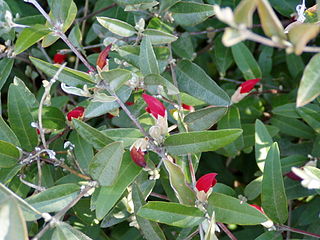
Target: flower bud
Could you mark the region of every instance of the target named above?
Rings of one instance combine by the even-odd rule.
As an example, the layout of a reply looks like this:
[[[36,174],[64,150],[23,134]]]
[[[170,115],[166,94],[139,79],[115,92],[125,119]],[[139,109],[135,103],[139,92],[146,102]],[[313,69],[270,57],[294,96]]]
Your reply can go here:
[[[135,164],[141,167],[146,167],[146,161],[144,157],[145,153],[142,151],[140,150],[142,149],[137,149],[136,147],[132,147],[130,151],[130,155]]]
[[[268,221],[261,223],[261,225],[267,228],[272,228],[274,227],[274,223],[269,219]],[[254,204],[249,204],[250,206],[255,208],[263,214],[265,215],[265,213],[262,207]]]
[[[63,54],[58,53],[56,54],[55,54],[53,59],[54,63],[61,64],[64,62],[67,56]]]
[[[232,103],[236,103],[240,102],[243,98],[247,96],[249,93],[254,87],[261,79],[257,78],[258,79],[252,79],[245,82],[240,85],[233,95],[232,94],[231,101]]]
[[[107,58],[109,54],[109,52],[112,46],[112,44],[110,44],[99,54],[96,64],[102,71],[105,66],[108,66],[108,62]]]
[[[142,96],[145,101],[146,102],[148,106],[147,105],[146,111],[152,115],[156,119],[158,119],[158,115],[159,116],[165,117],[166,113],[166,109],[162,103],[156,98],[147,94],[143,93]]]
[[[72,118],[77,118],[78,120],[78,118],[82,119],[84,114],[85,109],[83,108],[85,107],[80,106],[78,107],[77,107],[71,111],[69,113],[68,111],[67,118],[69,122],[70,120],[71,122]]]
[[[218,173],[210,173],[205,175],[204,175],[198,179],[198,181],[196,183],[196,189],[199,191],[204,191],[206,194],[217,182],[216,178],[217,174]]]

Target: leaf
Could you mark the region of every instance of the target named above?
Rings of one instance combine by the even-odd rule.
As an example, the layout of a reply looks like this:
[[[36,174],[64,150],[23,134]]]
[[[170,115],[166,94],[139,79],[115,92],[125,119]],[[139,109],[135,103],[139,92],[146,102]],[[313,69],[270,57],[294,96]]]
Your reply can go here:
[[[124,84],[132,78],[132,75],[130,71],[123,69],[112,69],[114,70],[106,71],[102,71],[101,73],[102,79],[109,83],[110,84],[110,88],[115,91],[117,90]]]
[[[296,5],[297,5],[296,1],[292,0],[284,0],[280,1],[276,0],[269,0],[269,1],[275,9],[283,15],[283,16],[290,17],[290,15],[296,11]]]
[[[262,76],[260,68],[258,64],[254,58],[252,54],[248,48],[244,43],[239,43],[231,47],[233,56],[236,63],[238,67],[243,74],[245,79],[247,80],[257,78],[261,78]]]
[[[71,68],[65,67],[61,72],[58,79],[59,81],[64,83],[70,86],[85,85],[83,84],[93,85],[94,83],[89,74],[79,71],[75,70]],[[59,65],[55,64],[51,64],[39,59],[33,57],[29,57],[32,63],[39,69],[45,73],[50,77],[53,77],[56,73],[60,67]]]
[[[319,111],[318,111],[315,109],[310,108],[306,107],[300,107],[302,108],[297,108],[297,111],[298,113],[306,123],[310,126],[318,133],[320,133],[320,120]]]
[[[295,80],[298,76],[299,78],[301,73],[301,76],[304,70],[305,66],[303,59],[302,60],[301,56],[298,56],[293,53],[291,54],[286,54],[286,60],[288,69],[292,77],[293,77]]]
[[[167,150],[170,154],[177,155],[181,155],[191,153],[195,153],[209,151],[214,151],[229,144],[238,138],[242,133],[242,129],[225,129],[227,130],[204,131],[184,133],[180,133],[172,135],[166,138],[164,145]]]
[[[27,198],[26,201],[30,204],[35,208],[41,212],[56,212],[60,211],[67,206],[70,202],[76,198],[80,190],[80,187],[75,184],[69,183],[67,184],[63,184],[59,185],[49,188],[46,190],[37,194]]]
[[[255,155],[257,164],[260,170],[263,172],[266,158],[269,150],[272,144],[273,144],[273,140],[264,124],[258,119],[257,118],[255,125]]]
[[[290,41],[294,46],[294,50],[295,54],[300,55],[309,41],[317,36],[320,30],[320,28],[318,24],[306,23],[300,23],[302,24],[295,25],[291,28],[288,34],[288,35]]]
[[[297,111],[297,109],[295,103],[290,103],[282,105],[273,108],[272,113],[276,114],[277,115],[289,118],[300,118],[300,116]]]
[[[4,59],[0,60],[0,92],[10,74],[14,63],[14,59],[12,58],[2,58]]]
[[[169,81],[165,78],[160,75],[156,74],[149,74],[145,76],[144,80],[144,84],[147,90],[152,93],[157,94],[157,92],[151,90],[155,87],[159,92],[159,86],[161,86],[165,88],[168,95],[175,95],[179,94],[179,90]]]
[[[216,218],[216,221],[228,224],[251,225],[256,225],[264,222],[268,220],[266,216],[256,209],[250,206],[249,204],[241,202],[240,200],[230,196],[219,193],[212,193],[208,200],[208,211],[210,215],[214,210]]]
[[[43,127],[47,129],[62,129],[66,127],[66,119],[64,114],[58,108],[50,106],[45,106],[47,107],[43,107],[42,111],[42,115]],[[31,113],[36,120],[38,117],[38,109],[37,109]]]
[[[180,90],[188,93],[193,96],[210,104],[217,106],[221,106],[225,107],[230,104],[230,99],[228,95],[206,74],[204,70],[197,65],[187,60],[183,60],[178,63],[176,68],[178,85]]]
[[[274,231],[270,231],[266,232],[260,235],[259,237],[255,238],[255,240],[281,240],[283,239],[281,233]]]
[[[152,74],[160,74],[158,63],[152,46],[149,37],[144,37],[142,40],[140,47],[139,63],[140,69],[143,75]]]
[[[172,43],[172,49],[175,54],[180,57],[183,58],[191,60],[194,58],[194,47],[192,41],[191,35],[187,32],[183,32],[176,41]]]
[[[92,200],[94,203],[96,210],[96,217],[101,220],[112,208],[120,198],[126,189],[134,180],[138,176],[142,169],[135,164],[131,159],[129,152],[127,152],[123,155],[123,159],[120,167],[119,174],[116,179],[112,186],[105,186],[95,190]]]
[[[104,27],[106,28],[111,32],[120,36],[125,37],[129,37],[135,34],[136,32],[135,28],[129,24],[123,21],[116,19],[105,17],[97,17],[98,22]]]
[[[272,69],[273,63],[273,58],[274,48],[267,46],[262,46],[261,44],[261,52],[259,56],[258,62],[262,72],[262,76],[266,76],[270,75]],[[288,56],[287,54],[286,56]]]
[[[18,163],[18,159],[20,158],[20,153],[16,146],[8,142],[7,142],[0,140],[0,168],[7,168],[12,167]]]
[[[14,144],[12,145],[19,146],[20,148],[20,144],[18,139],[14,133],[11,129],[3,119],[1,115],[0,116],[0,140],[2,140]]]
[[[143,136],[139,129],[133,128],[116,128],[114,129],[109,129],[101,131],[104,134],[114,141],[122,141],[125,148],[129,148],[138,138],[142,138]]]
[[[122,160],[123,153],[124,151],[122,142],[113,142],[100,150],[89,163],[89,172],[92,177],[99,182],[100,186],[111,186],[117,177],[119,172],[120,167]]]
[[[137,221],[140,227],[140,229],[143,235],[146,240],[164,240],[166,239],[164,234],[158,224],[147,220],[139,216],[136,216]],[[141,207],[146,204],[144,197],[136,184],[135,183],[132,187],[132,196],[134,207],[135,215]]]
[[[320,68],[318,67],[320,63],[320,53],[314,55],[308,64],[305,69],[299,86],[298,91],[297,102],[296,100],[297,107],[301,107],[309,103],[313,100],[320,95],[320,87],[319,83],[320,79]]]
[[[137,214],[139,216],[153,221],[162,223],[182,228],[186,228],[196,226],[200,224],[204,219],[204,213],[199,210],[198,208],[184,205],[176,203],[164,202],[151,201],[149,202],[141,208],[139,210]]]
[[[262,180],[262,176],[259,177],[253,180],[245,187],[244,192],[246,198],[247,196],[248,200],[253,200],[258,197],[261,193]]]
[[[143,33],[143,35],[148,37],[153,45],[163,44],[167,44],[175,41],[179,38],[173,35],[159,30],[153,29],[146,29]]]
[[[121,5],[129,5],[144,4],[151,3],[155,0],[115,0],[115,2]]]
[[[222,129],[237,128],[241,129],[240,113],[238,108],[236,107],[230,107],[228,112],[227,113],[218,123],[218,129]],[[233,142],[227,145],[223,148],[224,155],[234,157],[239,153],[244,146],[244,142],[242,134],[239,138],[238,138]]]
[[[49,14],[53,19],[54,17],[54,21],[61,23],[61,27],[63,32],[66,32],[70,27],[74,21],[77,14],[77,8],[76,4],[72,1],[68,0],[67,1],[61,0],[53,0],[52,3],[56,6],[51,6],[51,10]],[[42,47],[47,47],[51,45],[59,39],[59,36],[57,36],[53,33],[51,33],[44,37],[44,38],[42,42]],[[51,25],[47,21],[47,26]]]
[[[215,46],[213,50],[214,52],[214,54],[216,66],[219,72],[220,76],[225,76],[226,72],[232,64],[233,63],[233,59],[231,51],[231,49],[224,46],[224,45],[222,42],[222,35],[217,36],[214,41],[214,46]]]
[[[280,21],[267,0],[257,0],[258,7],[258,11],[260,19],[264,32],[267,36],[272,37],[276,36],[280,38],[281,39],[286,39],[286,35],[284,33],[284,29]]]
[[[33,101],[29,94],[31,94],[22,81],[15,77],[14,83],[10,84],[8,95],[8,117],[10,124],[11,128],[18,138],[20,142],[23,149],[27,151],[33,151],[35,146],[37,146],[38,142],[38,137],[36,131],[36,129],[31,126],[31,123],[35,121],[31,114],[31,105]]]
[[[1,199],[0,204],[0,220],[1,224],[0,239],[9,240],[19,239],[20,240],[28,240],[28,233],[26,223],[21,210],[15,200],[11,197],[8,197],[4,199]]]
[[[184,123],[187,124],[189,130],[192,131],[200,131],[209,129],[215,124],[225,115],[227,111],[227,107],[210,107],[209,105],[209,107],[198,110],[194,112],[191,112],[186,115],[184,119]]]
[[[262,191],[261,198],[262,206],[265,212],[269,218],[273,221],[277,223],[282,224],[287,220],[288,216],[288,207],[287,198],[285,192],[280,160],[280,155],[277,143],[273,143],[269,151],[266,159],[265,164],[262,183]]]
[[[170,12],[172,12],[172,16],[174,19],[175,23],[185,26],[190,26],[198,24],[204,21],[209,17],[210,17],[214,15],[213,7],[212,5],[199,3],[194,2],[180,1],[170,8]]]
[[[174,191],[176,196],[181,204],[184,204],[193,206],[196,199],[195,193],[187,184],[186,178],[182,169],[180,166],[172,162],[165,159],[162,161],[164,161],[165,167],[169,174],[170,185]]]
[[[87,124],[80,120],[73,118],[72,120],[76,130],[82,138],[89,142],[95,148],[99,150],[100,149],[113,142],[113,140],[107,137],[107,136],[96,129]]]
[[[41,40],[44,36],[48,34],[51,31],[46,26],[38,24],[35,25],[31,27],[26,28],[25,27],[19,35],[16,42],[14,49],[15,54],[19,54],[27,49],[37,42]]]
[[[61,221],[60,221],[55,225],[55,229],[51,239],[54,240],[92,240],[92,239],[80,231],[66,223]]]
[[[253,14],[257,6],[257,1],[255,0],[244,0],[239,3],[234,12],[234,18],[236,23],[240,25],[245,25],[246,27],[251,28],[252,26],[252,22]]]

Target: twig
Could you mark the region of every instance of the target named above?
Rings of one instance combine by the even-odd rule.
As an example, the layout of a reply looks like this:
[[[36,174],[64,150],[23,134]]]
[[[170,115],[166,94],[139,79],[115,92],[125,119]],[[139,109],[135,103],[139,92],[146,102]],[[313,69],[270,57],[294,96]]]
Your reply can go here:
[[[320,235],[318,234],[308,232],[298,229],[283,225],[278,225],[277,228],[277,230],[284,231],[288,231],[298,233],[304,235],[313,237],[318,238],[320,239]]]
[[[25,180],[24,181],[24,176],[22,173],[19,177],[20,181],[24,184],[30,187],[35,189],[40,192],[45,191],[46,189],[46,188],[39,185],[36,185]]]
[[[227,227],[222,223],[217,223],[217,224],[226,234],[231,240],[237,240],[237,239]]]
[[[115,3],[112,4],[104,8],[98,10],[87,15],[82,17],[83,18],[77,19],[76,20],[77,23],[81,22],[85,20],[101,13],[114,7],[118,5]]]
[[[157,198],[165,200],[170,201],[170,200],[167,196],[153,192],[152,193],[151,191],[150,196],[157,197]]]
[[[193,237],[197,235],[199,233],[199,229],[198,229],[185,238],[182,240],[189,240],[193,239]]]
[[[52,63],[52,62],[51,58],[50,58],[45,50],[40,43],[38,43],[38,47],[41,51],[45,57],[48,62],[51,63]]]
[[[38,186],[41,190],[42,186],[42,174],[41,163],[39,158],[37,158],[37,159],[36,163],[37,162],[38,178]],[[37,190],[38,192],[38,189]]]

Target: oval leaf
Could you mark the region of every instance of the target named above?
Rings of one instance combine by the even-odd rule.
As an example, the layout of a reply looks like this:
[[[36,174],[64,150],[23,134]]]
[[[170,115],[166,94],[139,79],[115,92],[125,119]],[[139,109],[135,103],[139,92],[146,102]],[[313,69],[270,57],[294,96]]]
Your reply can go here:
[[[8,168],[13,166],[17,163],[20,156],[20,153],[18,149],[12,144],[11,143],[0,140],[0,168]]]
[[[97,17],[98,22],[104,27],[106,28],[113,33],[123,37],[129,37],[135,34],[136,32],[135,28],[129,24],[120,20],[106,17]]]
[[[153,29],[146,29],[143,33],[143,35],[148,36],[148,37],[153,45],[163,44],[167,44],[175,41],[178,39],[177,37],[173,35],[159,30]]]

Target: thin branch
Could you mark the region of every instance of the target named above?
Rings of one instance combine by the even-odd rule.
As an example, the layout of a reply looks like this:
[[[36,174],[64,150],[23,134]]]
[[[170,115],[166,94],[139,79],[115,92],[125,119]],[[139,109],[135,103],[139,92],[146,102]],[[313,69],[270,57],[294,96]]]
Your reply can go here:
[[[190,240],[194,238],[192,237],[194,237],[199,233],[199,229],[198,229],[185,238],[182,240]]]
[[[318,234],[307,232],[303,230],[298,229],[283,225],[278,225],[277,228],[277,230],[284,231],[288,231],[297,233],[308,236],[318,238],[320,239],[320,234]]]
[[[115,3],[112,4],[104,8],[98,10],[87,15],[82,17],[83,18],[77,19],[76,18],[76,22],[79,23],[87,19],[97,15],[116,6],[118,5]]]
[[[226,234],[231,240],[237,240],[237,239],[227,227],[222,223],[217,223],[217,224]]]
[[[20,181],[24,184],[32,188],[37,190],[37,191],[41,192],[46,190],[46,188],[38,185],[36,185],[25,180],[24,179],[25,176],[22,174],[19,176]]]
[[[153,192],[152,193],[151,191],[150,196],[156,197],[160,199],[167,200],[165,201],[170,201],[170,200],[167,196]]]

